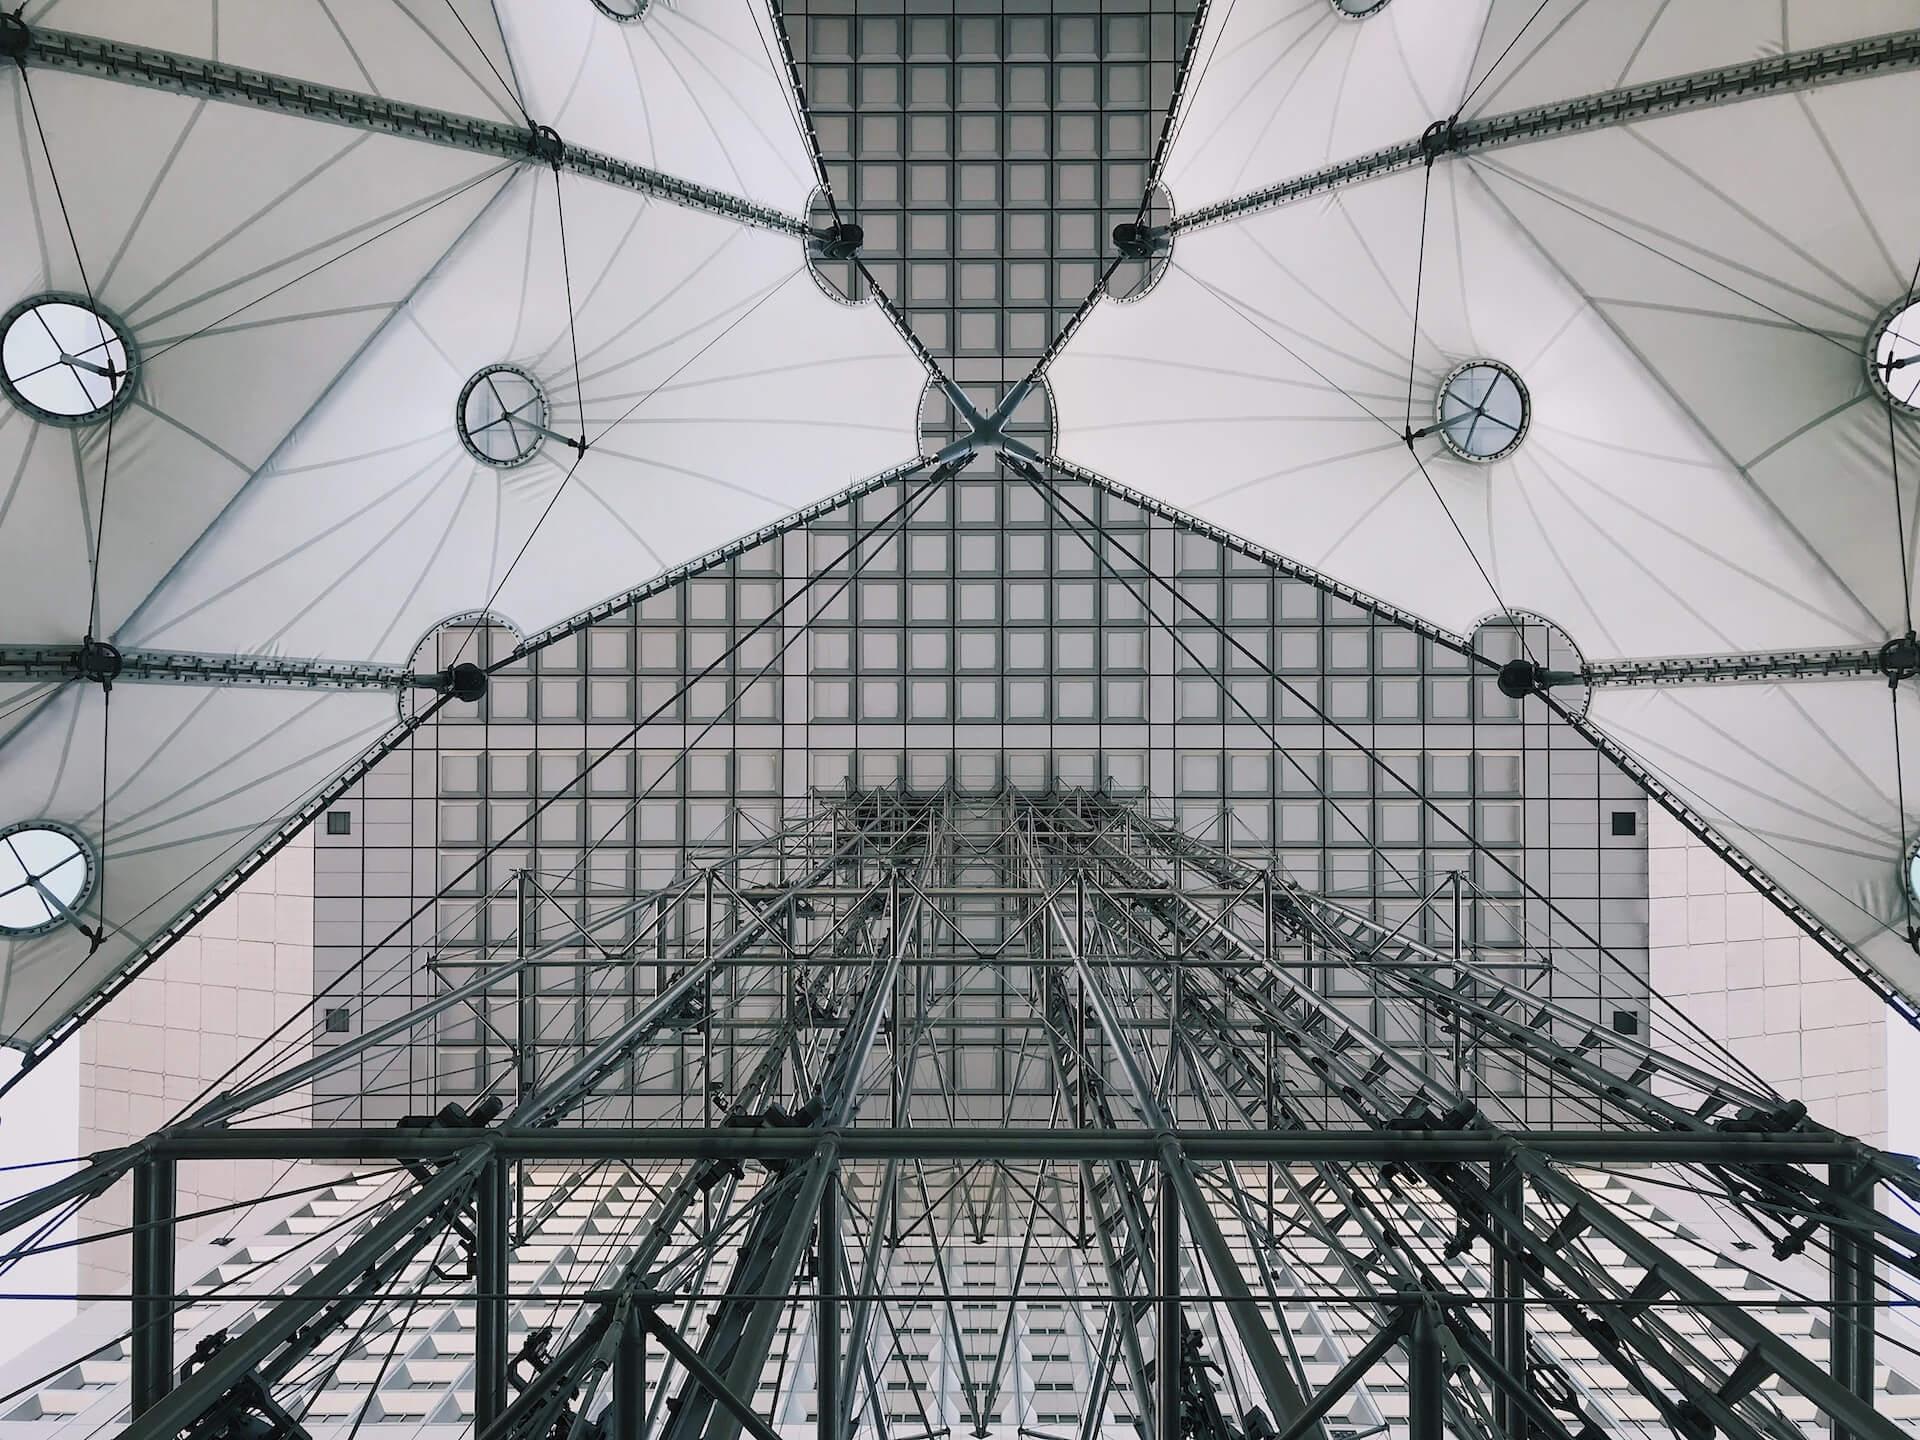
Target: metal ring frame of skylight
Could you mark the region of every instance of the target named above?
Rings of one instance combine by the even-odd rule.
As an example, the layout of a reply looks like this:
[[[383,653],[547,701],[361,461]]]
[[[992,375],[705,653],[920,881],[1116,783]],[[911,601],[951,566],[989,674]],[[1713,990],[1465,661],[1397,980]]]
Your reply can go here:
[[[0,319],[0,392],[27,414],[47,424],[74,427],[100,423],[130,404],[138,386],[139,352],[130,327],[109,309],[83,294],[49,290],[18,301]]]
[[[1866,353],[1867,370],[1874,389],[1885,402],[1906,415],[1920,415],[1920,298],[1910,294],[1896,301],[1881,312],[1870,332]]]
[[[1531,423],[1531,396],[1517,372],[1502,362],[1482,357],[1459,364],[1446,375],[1436,392],[1435,407],[1438,437],[1455,456],[1470,463],[1490,464],[1510,456],[1523,442]]]
[[[0,829],[0,937],[25,937],[43,934],[75,919],[90,899],[98,876],[93,845],[78,831],[59,821],[37,819],[16,822]]]
[[[622,24],[635,23],[644,18],[652,0],[591,0],[594,8],[604,15]]]
[[[550,412],[545,389],[531,373],[517,365],[502,363],[485,367],[473,375],[462,389],[456,407],[456,428],[462,445],[475,460],[496,469],[514,469],[535,459],[547,437]]]

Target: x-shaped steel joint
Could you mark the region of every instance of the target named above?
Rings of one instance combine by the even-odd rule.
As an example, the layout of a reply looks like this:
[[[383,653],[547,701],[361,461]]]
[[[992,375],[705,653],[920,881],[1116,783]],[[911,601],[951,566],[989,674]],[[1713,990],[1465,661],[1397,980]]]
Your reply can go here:
[[[942,375],[935,380],[970,430],[968,434],[943,448],[935,458],[943,463],[982,453],[1003,454],[1037,462],[1043,458],[1034,447],[1008,434],[1007,428],[1014,413],[1030,393],[1035,382],[1031,376],[1017,384],[991,413],[983,416],[956,383]]]

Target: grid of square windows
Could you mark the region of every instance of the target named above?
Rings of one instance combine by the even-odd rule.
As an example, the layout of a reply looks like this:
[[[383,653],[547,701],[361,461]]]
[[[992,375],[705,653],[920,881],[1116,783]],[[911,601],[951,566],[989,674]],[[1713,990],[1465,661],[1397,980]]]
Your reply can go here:
[[[952,371],[962,381],[996,380],[1003,356],[1022,374],[1101,279],[1115,225],[1135,218],[1195,7],[1193,0],[1040,0],[1013,14],[987,14],[965,0],[790,0],[783,9],[834,195],[864,227],[867,266],[933,354],[963,362]],[[825,265],[821,273],[845,295],[861,294],[852,265]]]
[[[1647,885],[1642,796],[1573,731],[1512,701],[1459,657],[1293,577],[1083,485],[1059,493],[1100,521],[1100,555],[1022,483],[963,477],[935,492],[907,526],[873,542],[857,574],[839,557],[904,498],[900,486],[876,494],[497,672],[481,707],[450,707],[336,807],[359,822],[319,839],[316,978],[325,986],[444,885],[450,892],[411,932],[440,970],[412,987],[423,994],[513,935],[512,871],[525,866],[541,878],[540,937],[564,940],[569,923],[776,829],[816,791],[883,785],[976,791],[1108,786],[1208,843],[1270,854],[1290,877],[1398,923],[1455,870],[1463,874],[1463,943],[1491,955],[1551,945],[1578,1001],[1603,1020],[1644,1003]],[[389,1108],[405,1114],[409,1083],[449,1092],[500,1073],[514,1016],[461,1012],[442,1036],[440,1062],[383,1055],[362,1078],[337,1080],[341,1107],[390,1103],[349,1097],[396,1086]],[[612,979],[584,965],[543,972],[540,1028],[549,1043],[583,1047],[653,991],[651,966]],[[1428,906],[1409,930],[1442,949],[1452,943],[1448,905]],[[1574,927],[1522,892],[1521,875],[1623,962],[1603,964]],[[373,1026],[406,1003],[350,990],[338,996]],[[497,659],[512,637],[457,631],[445,643]],[[474,862],[578,778],[527,834]],[[818,576],[822,582],[757,633],[749,633]],[[1513,636],[1494,633],[1479,642],[1498,658]],[[1005,1079],[991,1066],[977,1077],[988,1092]],[[644,1078],[670,1097],[672,1077]]]

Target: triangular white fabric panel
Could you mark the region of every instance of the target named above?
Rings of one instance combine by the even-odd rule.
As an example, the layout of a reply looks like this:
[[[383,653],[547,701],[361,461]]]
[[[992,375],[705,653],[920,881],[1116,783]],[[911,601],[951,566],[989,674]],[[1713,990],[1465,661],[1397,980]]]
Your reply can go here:
[[[0,940],[0,1028],[21,1043],[44,1034],[261,845],[282,818],[398,722],[394,697],[378,693],[334,693],[159,685],[116,687],[111,696],[111,746],[102,746],[108,708],[98,688],[74,684],[65,688],[0,750],[0,792],[13,812],[65,822],[99,843],[104,777],[107,839],[90,921],[104,909],[110,925],[100,947],[69,924],[41,936]]]
[[[23,17],[30,26],[53,28],[190,55],[490,120],[524,124],[511,62],[489,0],[318,0],[294,5],[273,0],[30,0]]]
[[[141,358],[135,398],[112,422],[69,430],[38,424],[9,405],[0,409],[0,600],[10,641],[77,641],[87,628],[102,481],[109,487],[106,536],[101,546],[99,634],[112,634],[181,557],[505,181],[484,157],[79,76],[34,71],[31,82],[79,249],[77,261],[23,90],[13,81],[6,144],[0,150],[0,191],[27,201],[0,208],[0,292],[12,302],[47,290],[94,295],[131,328]],[[110,145],[76,143],[97,130],[114,136]]]
[[[1776,0],[1758,5],[1746,0],[1538,0],[1492,0],[1473,65],[1467,116],[1502,113],[1794,51],[1803,51],[1911,28],[1920,23],[1920,9],[1910,0]]]
[[[1903,828],[1889,781],[1895,761],[1892,695],[1898,694],[1902,762],[1909,776],[1920,771],[1920,701],[1909,684],[1894,693],[1884,681],[1872,677],[1809,683],[1598,690],[1589,715],[1709,819],[1721,833],[1847,941],[1888,980],[1911,997],[1920,993],[1920,959],[1903,938],[1916,917],[1900,886]],[[1920,836],[1910,817],[1903,833],[1907,845]]]
[[[1865,641],[1873,631],[1854,603],[1712,449],[1584,300],[1509,221],[1470,170],[1450,166],[1434,172],[1411,409],[1407,375],[1425,174],[1413,171],[1352,189],[1324,203],[1286,207],[1179,238],[1168,276],[1141,302],[1100,307],[1052,372],[1065,455],[1464,634],[1503,605],[1540,613],[1565,627],[1589,659]],[[1460,461],[1430,435],[1406,445],[1404,431],[1433,425],[1435,386],[1454,364],[1486,355],[1512,364],[1533,393],[1532,430],[1513,457],[1487,466]]]
[[[638,22],[621,24],[588,3],[557,5],[550,0],[501,0],[501,20],[516,57],[528,109],[538,123],[553,127],[566,141],[800,215],[815,179],[767,5],[745,3],[653,4]]]
[[[129,644],[202,650],[262,650],[345,659],[404,661],[443,618],[487,608],[527,635],[915,453],[913,423],[923,376],[874,307],[851,309],[828,300],[803,271],[800,242],[572,177],[562,177],[568,259],[563,269],[554,175],[531,171],[521,177],[127,630]],[[454,430],[455,405],[470,375],[502,361],[523,366],[547,392],[553,429],[590,440],[585,458],[550,437],[529,464],[497,471],[468,456]],[[570,270],[579,320],[569,326],[566,272]]]
[[[1465,89],[1485,0],[1396,0],[1362,22],[1343,16],[1326,0],[1290,0],[1286,3],[1210,7],[1165,178],[1177,205],[1187,211],[1311,172],[1329,164],[1418,137],[1429,124],[1452,113]]]

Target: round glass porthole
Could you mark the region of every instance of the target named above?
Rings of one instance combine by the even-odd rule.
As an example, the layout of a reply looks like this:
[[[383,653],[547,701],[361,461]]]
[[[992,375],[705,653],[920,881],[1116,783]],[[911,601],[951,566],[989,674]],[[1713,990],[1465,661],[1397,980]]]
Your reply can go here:
[[[1888,402],[1910,413],[1920,414],[1920,298],[1909,297],[1897,302],[1881,314],[1872,331],[1867,356],[1868,368],[1875,388]]]
[[[1345,19],[1363,19],[1377,13],[1386,7],[1388,0],[1330,0],[1331,5],[1336,14]]]
[[[95,865],[91,845],[77,832],[57,822],[40,820],[22,822],[0,829],[0,936],[28,936],[46,932],[75,917],[92,893],[95,881]]]
[[[15,304],[0,320],[0,384],[11,401],[37,419],[53,424],[78,425],[102,420],[132,399],[137,352],[129,330],[116,316],[82,296],[49,291]]]
[[[1446,376],[1436,396],[1437,433],[1450,451],[1463,460],[1488,464],[1510,455],[1522,442],[1530,422],[1530,396],[1524,384],[1511,368],[1497,361],[1481,359],[1459,365]]]
[[[456,426],[462,445],[476,459],[494,468],[507,469],[523,465],[537,454],[548,432],[549,409],[543,389],[531,375],[514,365],[500,364],[481,369],[463,387],[456,408]]]
[[[632,23],[642,18],[651,0],[592,0],[593,6],[603,14],[622,23]]]
[[[1916,844],[1905,857],[1902,876],[1908,897],[1920,907],[1920,844]]]

